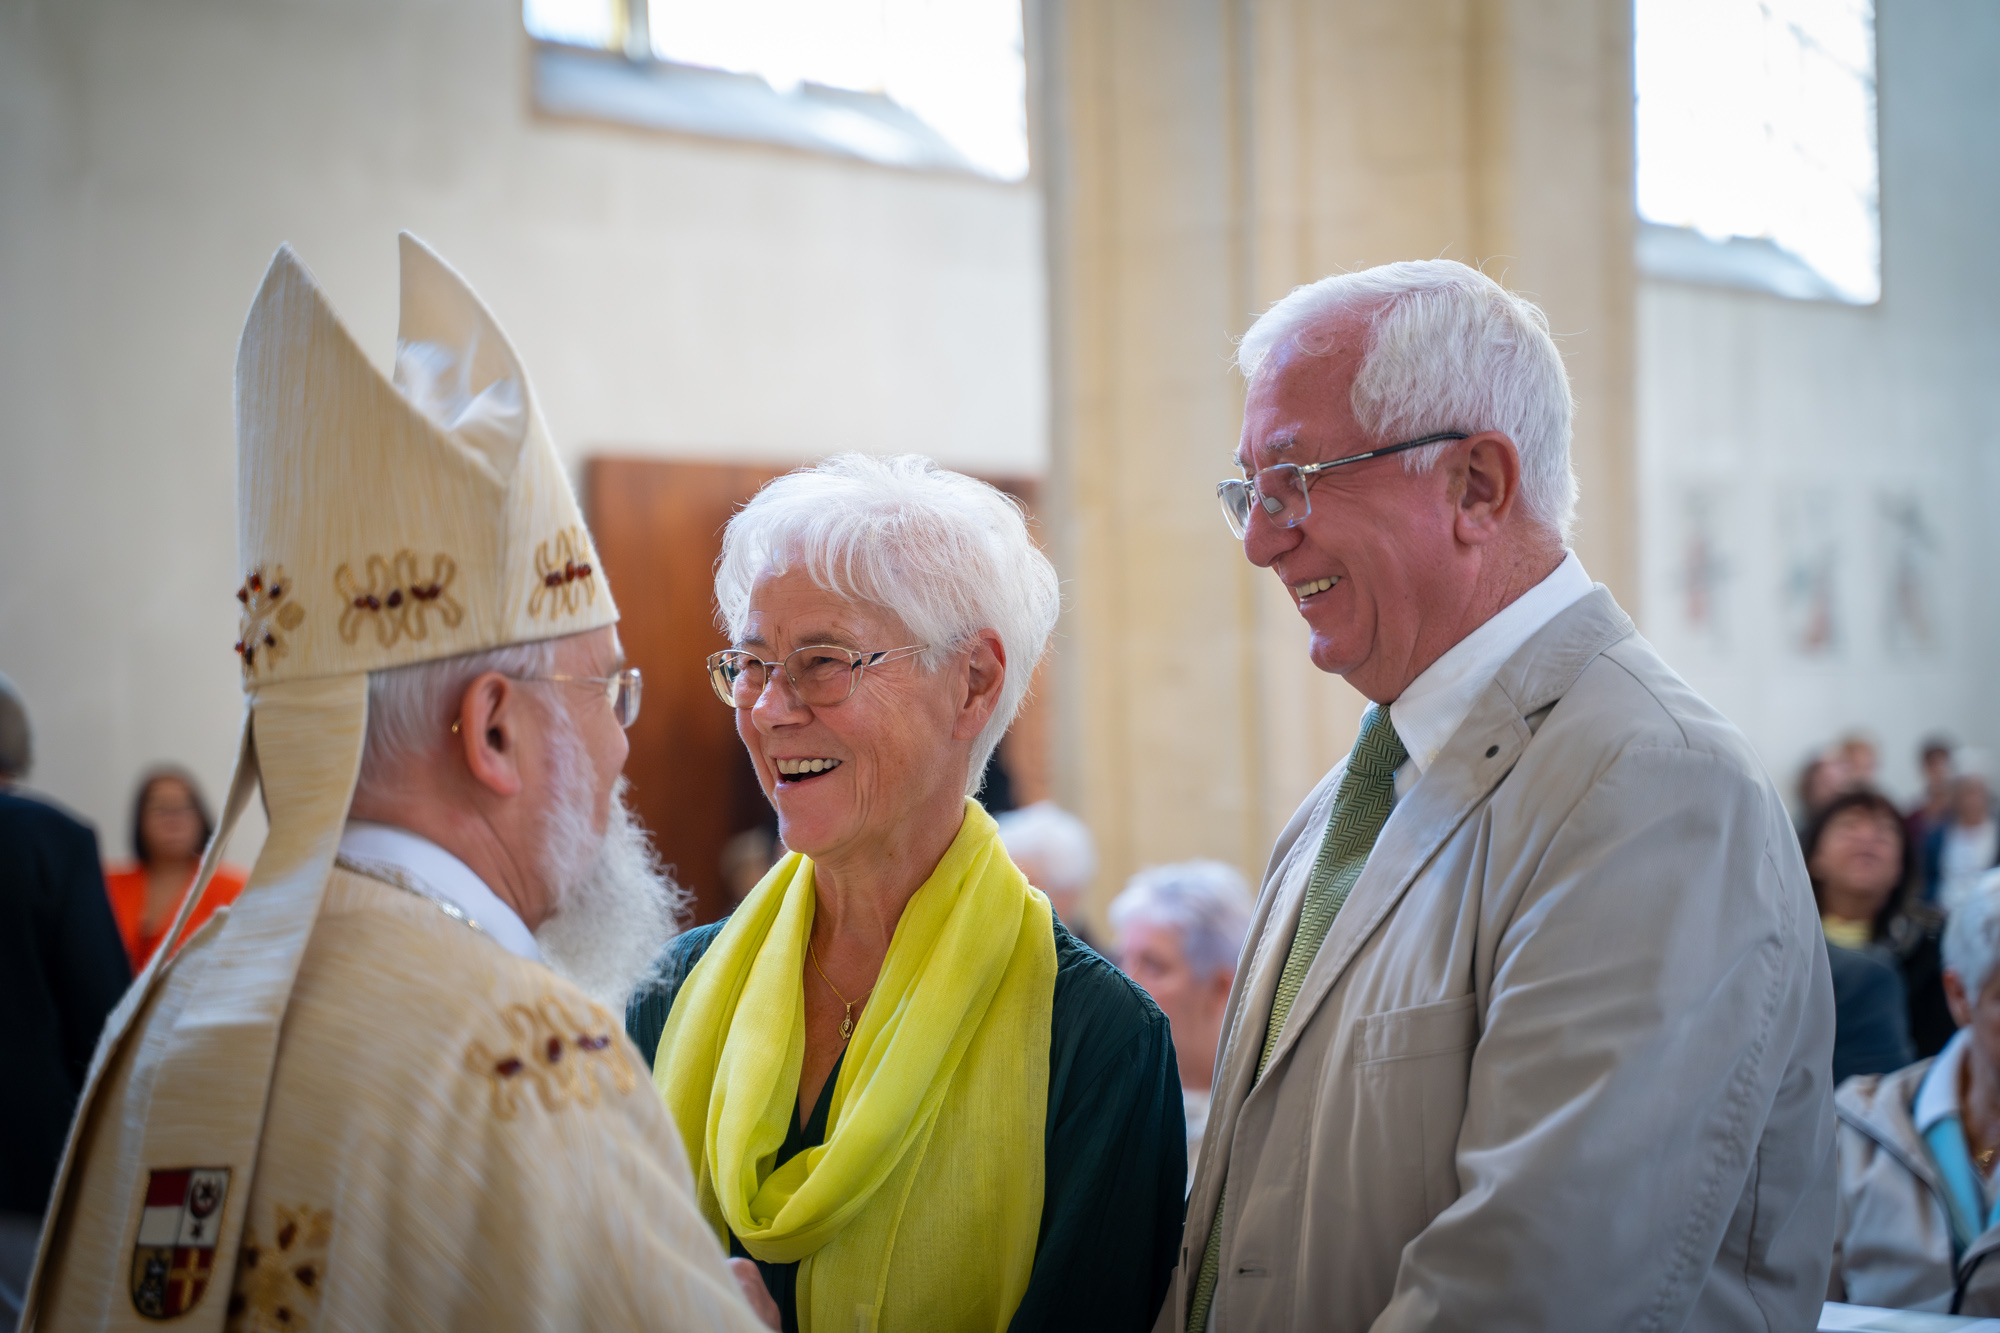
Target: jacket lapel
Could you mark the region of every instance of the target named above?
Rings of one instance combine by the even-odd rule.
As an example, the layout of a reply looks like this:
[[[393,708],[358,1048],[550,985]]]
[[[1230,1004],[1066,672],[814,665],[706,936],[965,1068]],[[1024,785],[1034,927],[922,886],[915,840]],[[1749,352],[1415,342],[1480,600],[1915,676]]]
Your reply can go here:
[[[1478,699],[1469,715],[1411,791],[1393,809],[1362,872],[1309,969],[1271,1059],[1273,1069],[1284,1058],[1364,944],[1391,913],[1421,871],[1512,768],[1533,737],[1526,719],[1559,701],[1593,659],[1634,632],[1634,625],[1600,584],[1542,628],[1509,659]],[[1268,1016],[1275,971],[1259,1012]],[[1290,906],[1295,930],[1300,905]],[[1287,946],[1293,932],[1282,933]]]

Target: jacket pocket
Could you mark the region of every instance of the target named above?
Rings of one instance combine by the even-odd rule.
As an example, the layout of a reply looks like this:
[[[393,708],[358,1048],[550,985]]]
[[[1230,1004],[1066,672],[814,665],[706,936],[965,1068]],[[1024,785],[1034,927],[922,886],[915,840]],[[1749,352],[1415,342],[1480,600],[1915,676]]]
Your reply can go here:
[[[1372,1140],[1381,1146],[1383,1163],[1401,1182],[1390,1188],[1400,1197],[1392,1211],[1408,1216],[1412,1235],[1457,1198],[1456,1147],[1464,1116],[1471,1052],[1478,1038],[1477,998],[1469,994],[1452,999],[1369,1015],[1357,1021],[1352,1048],[1352,1072],[1358,1124],[1365,1142]]]

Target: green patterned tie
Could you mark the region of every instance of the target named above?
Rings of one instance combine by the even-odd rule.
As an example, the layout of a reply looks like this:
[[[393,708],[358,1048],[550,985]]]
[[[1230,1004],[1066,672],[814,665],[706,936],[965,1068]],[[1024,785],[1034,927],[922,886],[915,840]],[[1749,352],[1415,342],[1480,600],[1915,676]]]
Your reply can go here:
[[[1309,880],[1298,925],[1273,1000],[1257,1072],[1259,1080],[1267,1068],[1306,975],[1345,900],[1357,880],[1394,803],[1394,772],[1408,757],[1385,706],[1376,705],[1365,717],[1333,805],[1331,817]],[[1202,1260],[1186,1326],[1190,1333],[1203,1333],[1219,1275],[1220,1241],[1226,1195],[1225,1182]]]

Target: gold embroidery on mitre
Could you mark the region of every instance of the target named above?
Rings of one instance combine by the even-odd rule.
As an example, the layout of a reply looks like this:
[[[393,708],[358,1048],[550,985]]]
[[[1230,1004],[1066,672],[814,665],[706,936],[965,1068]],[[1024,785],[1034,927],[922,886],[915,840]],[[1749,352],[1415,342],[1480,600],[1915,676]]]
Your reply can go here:
[[[365,621],[373,624],[380,647],[390,648],[404,637],[423,641],[429,633],[428,616],[434,610],[446,628],[455,628],[463,619],[463,610],[448,590],[456,575],[456,564],[447,554],[435,554],[428,579],[420,578],[418,556],[405,549],[389,559],[373,554],[366,560],[367,584],[363,586],[354,578],[349,565],[344,563],[335,571],[335,587],[344,604],[338,629],[343,642],[354,644]]]
[[[246,1224],[238,1257],[236,1278],[228,1304],[227,1333],[305,1333],[314,1327],[322,1299],[332,1227],[332,1211],[304,1206],[293,1208],[277,1205],[270,1244],[264,1241],[254,1223]]]
[[[509,1121],[519,1112],[524,1087],[532,1084],[545,1111],[556,1112],[573,1103],[586,1109],[596,1107],[602,1094],[594,1069],[606,1072],[617,1095],[629,1094],[638,1083],[630,1062],[615,1041],[616,1026],[609,1012],[590,1003],[586,1021],[579,1022],[567,1006],[550,993],[532,1003],[507,1004],[501,1016],[509,1037],[496,1051],[480,1040],[473,1040],[465,1055],[466,1070],[488,1081],[495,1117]]]
[[[305,618],[305,612],[292,595],[292,588],[282,566],[273,566],[267,577],[263,566],[255,567],[234,595],[243,607],[236,646],[246,676],[255,674],[260,658],[266,663],[288,652],[286,642],[278,632],[294,630]]]
[[[540,617],[546,605],[550,619],[573,613],[581,607],[594,603],[596,583],[589,538],[580,526],[560,531],[553,541],[540,542],[535,557],[536,585],[528,606],[530,617]]]

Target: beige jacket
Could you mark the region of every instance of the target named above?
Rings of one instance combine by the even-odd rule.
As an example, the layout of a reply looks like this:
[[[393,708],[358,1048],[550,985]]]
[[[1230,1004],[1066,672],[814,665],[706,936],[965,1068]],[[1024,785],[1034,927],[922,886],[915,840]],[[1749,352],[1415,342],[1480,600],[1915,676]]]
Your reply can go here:
[[[1913,1113],[1919,1090],[1934,1061],[1923,1060],[1889,1074],[1851,1077],[1837,1089],[1838,1223],[1827,1299],[1869,1306],[1990,1316],[2000,1313],[2000,1241],[2000,1226],[1991,1227],[1973,1243],[1962,1260],[1955,1260],[1942,1180],[1916,1127]]]
[[[191,1189],[154,1170],[148,1198],[105,1198],[90,1178],[109,1169],[106,1127],[86,1124],[77,1148],[75,1201],[51,1234],[38,1330],[155,1329],[162,1313],[177,1327],[276,1330],[760,1329],[729,1272],[719,1240],[698,1213],[683,1149],[620,1022],[542,966],[517,957],[415,894],[339,870],[333,872],[288,1007],[248,1198],[199,1160],[142,1166],[195,1169]],[[175,961],[106,1074],[96,1116],[144,1117],[152,1097],[135,1073],[198,988],[223,984],[204,970],[220,927],[212,924]],[[246,1208],[239,1254],[213,1246],[236,1209]]]
[[[1675,677],[1600,586],[1552,620],[1509,660],[1420,780],[1398,803],[1305,979],[1265,1078],[1251,1086],[1269,1012],[1340,771],[1313,792],[1277,842],[1230,1000],[1209,1123],[1189,1201],[1183,1255],[1158,1329],[1182,1326],[1225,1176],[1229,1192],[1212,1326],[1219,1331],[1811,1329],[1825,1292],[1833,1226],[1832,996],[1824,949],[1796,838],[1777,793],[1741,734]]]

